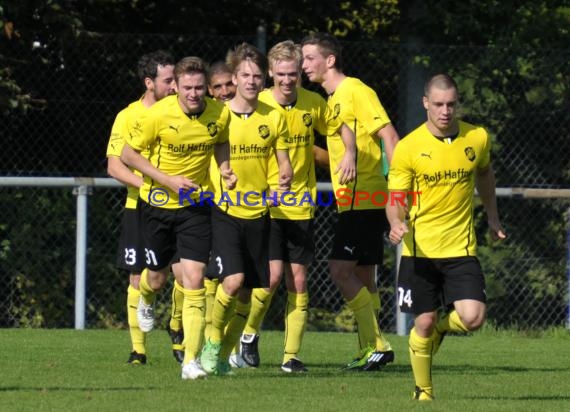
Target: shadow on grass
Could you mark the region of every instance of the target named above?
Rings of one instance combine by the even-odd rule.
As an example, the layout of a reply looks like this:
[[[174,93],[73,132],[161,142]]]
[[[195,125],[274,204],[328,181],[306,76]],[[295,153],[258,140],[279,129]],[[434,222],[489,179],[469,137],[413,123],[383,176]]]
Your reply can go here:
[[[389,365],[377,371],[367,372],[348,370],[343,370],[343,366],[338,364],[304,363],[309,371],[308,373],[288,373],[281,371],[281,364],[271,363],[265,363],[259,370],[250,368],[240,369],[234,369],[238,375],[244,371],[250,377],[258,373],[266,377],[304,378],[306,377],[315,378],[313,377],[325,378],[329,377],[334,378],[341,376],[360,378],[368,376],[378,376],[384,374],[388,374],[392,375],[397,374],[407,375],[411,373],[409,366],[405,365]]]
[[[485,400],[494,401],[498,400],[519,401],[555,401],[570,400],[570,396],[566,395],[553,395],[545,396],[537,395],[533,396],[525,395],[519,396],[472,396],[466,397],[466,399],[477,400]]]
[[[281,370],[281,365],[274,363],[265,363],[261,368],[257,369],[248,368],[244,369],[233,369],[238,375],[242,374],[251,377],[258,374],[264,377],[292,377],[296,378],[313,377],[332,377],[336,378],[341,375],[348,377],[361,378],[365,376],[373,376],[387,374],[392,376],[397,375],[410,375],[412,372],[409,364],[390,364],[377,371],[368,372],[343,370],[342,365],[337,364],[305,363],[309,373],[286,373]],[[514,366],[471,365],[467,364],[460,365],[433,365],[433,373],[440,374],[463,375],[468,374],[489,375],[525,373],[541,372],[566,372],[568,368],[529,368]]]
[[[477,365],[477,366],[465,364],[463,365],[433,365],[433,371],[437,372],[441,371],[447,374],[486,374],[513,373],[545,372],[565,372],[569,369],[563,367],[557,368],[529,368],[514,366],[507,366]]]
[[[52,387],[42,386],[38,387],[18,386],[8,386],[4,387],[0,387],[0,393],[5,392],[20,392],[18,391],[26,392],[26,391],[47,393],[48,392],[70,392],[74,391],[81,392],[110,392],[114,391],[118,392],[123,391],[157,390],[163,388],[150,386],[132,387],[63,387]]]

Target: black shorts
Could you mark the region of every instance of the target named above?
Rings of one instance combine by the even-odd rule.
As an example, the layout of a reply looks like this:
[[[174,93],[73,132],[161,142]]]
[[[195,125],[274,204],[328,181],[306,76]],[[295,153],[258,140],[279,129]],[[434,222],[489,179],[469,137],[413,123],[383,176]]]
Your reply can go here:
[[[384,234],[388,226],[386,215],[384,209],[371,209],[369,210],[357,210],[342,212],[338,214],[338,220],[334,229],[334,235],[332,248],[329,259],[334,260],[357,261],[358,266],[383,264],[384,240]]]
[[[279,219],[271,219],[271,224],[269,250],[269,260],[281,260],[285,262],[307,265],[313,262],[314,258],[314,219],[299,220]]]
[[[145,202],[141,202],[142,229],[145,247],[146,267],[152,270],[158,270],[170,265],[176,253],[180,259],[186,259],[208,263],[211,245],[211,229],[210,206],[189,206],[177,209],[165,209],[152,206]]]
[[[212,209],[212,231],[213,239],[212,254],[207,273],[208,278],[223,280],[226,276],[241,273],[245,273],[244,287],[251,289],[261,287],[265,288],[269,287],[269,244],[270,222],[269,214],[259,218],[251,219],[243,219],[231,216],[223,212],[215,206]]]
[[[473,256],[450,258],[439,258],[435,259],[403,256],[400,263],[398,278],[398,304],[402,312],[418,314],[434,311],[441,307],[450,307],[456,300],[470,299],[486,303],[485,282],[478,259]]]
[[[121,232],[118,245],[117,260],[117,268],[126,270],[131,274],[140,274],[146,266],[144,255],[144,244],[141,229],[140,206],[134,209],[125,208],[123,212]]]

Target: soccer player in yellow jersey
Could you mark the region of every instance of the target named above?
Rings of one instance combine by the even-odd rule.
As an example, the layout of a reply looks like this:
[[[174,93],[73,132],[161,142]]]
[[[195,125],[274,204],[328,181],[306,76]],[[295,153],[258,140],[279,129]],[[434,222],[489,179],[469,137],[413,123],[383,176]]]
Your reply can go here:
[[[209,66],[208,77],[208,90],[210,95],[215,99],[219,101],[224,102],[231,100],[236,95],[236,87],[232,80],[232,72],[224,61],[218,61]]]
[[[320,95],[297,86],[300,78],[302,54],[299,46],[288,40],[275,45],[268,53],[269,73],[273,80],[273,87],[262,92],[258,99],[281,112],[286,119],[290,137],[286,140],[294,174],[290,191],[281,200],[281,204],[270,209],[271,223],[269,256],[270,262],[270,288],[253,288],[252,308],[241,341],[241,354],[247,364],[255,367],[259,365],[258,343],[260,326],[269,307],[272,297],[282,278],[284,271],[288,293],[285,317],[285,347],[281,369],[289,373],[307,372],[306,367],[298,357],[307,320],[309,301],[307,286],[307,267],[314,260],[314,247],[313,230],[315,207],[317,200],[315,165],[313,150],[316,130],[322,135],[334,134],[342,128],[342,137],[346,144],[346,150],[338,171],[340,180],[344,183],[353,180],[356,174],[355,161],[355,137],[351,130],[336,117]],[[278,183],[278,165],[272,156],[269,161],[269,185],[275,187]]]
[[[175,254],[179,257],[182,270],[184,297],[182,311],[182,319],[185,338],[185,353],[182,369],[182,379],[195,379],[207,376],[196,359],[203,339],[205,295],[203,280],[206,264],[209,260],[211,240],[210,206],[200,203],[202,189],[208,182],[208,168],[214,154],[221,178],[227,188],[233,188],[237,179],[229,167],[228,125],[229,121],[229,111],[227,107],[206,96],[207,86],[207,66],[199,57],[186,57],[177,63],[174,70],[178,94],[163,99],[147,111],[143,119],[134,126],[123,150],[121,159],[144,174],[144,182],[140,190],[146,260],[148,276],[142,276],[140,282],[141,298],[139,302],[138,318],[141,329],[152,330],[154,319],[152,305],[155,293],[165,284],[169,263]],[[148,160],[139,154],[146,147],[151,148]]]
[[[236,87],[232,80],[232,72],[224,61],[218,61],[210,65],[208,72],[208,93],[215,99],[224,103],[232,99],[235,95],[236,91]],[[218,284],[218,279],[214,278],[210,279],[207,271],[204,281],[206,292],[205,328],[204,335],[206,341],[209,337],[211,324],[211,317],[216,291]]]
[[[438,74],[429,79],[425,86],[423,104],[427,114],[427,121],[405,137],[396,148],[392,160],[389,183],[390,195],[386,211],[391,225],[390,239],[393,244],[403,243],[398,285],[398,299],[400,310],[415,314],[414,326],[409,335],[409,350],[416,388],[413,397],[418,400],[433,400],[433,391],[431,373],[432,357],[437,351],[445,334],[450,331],[462,333],[476,330],[482,326],[485,318],[485,283],[477,257],[473,213],[473,195],[476,186],[486,212],[490,230],[494,239],[505,239],[506,235],[500,224],[496,202],[494,173],[490,161],[490,140],[485,129],[457,120],[458,90],[455,81],[446,74]],[[400,193],[416,192],[409,202],[409,219],[406,223],[406,209]],[[438,309],[443,306],[448,312],[438,320]]]
[[[375,92],[358,79],[346,76],[342,71],[342,56],[341,45],[334,36],[324,33],[315,33],[302,40],[303,69],[310,81],[320,83],[329,96],[328,104],[331,109],[356,135],[357,156],[357,175],[354,181],[345,184],[332,174],[332,183],[339,211],[329,263],[331,277],[354,313],[358,329],[359,353],[355,360],[347,365],[345,369],[372,371],[394,360],[394,354],[388,341],[384,338],[379,329],[377,316],[380,309],[380,300],[376,285],[376,266],[383,262],[383,235],[387,228],[386,216],[380,202],[375,200],[378,193],[387,193],[386,179],[382,171],[382,145],[384,146],[388,162],[399,138]],[[340,136],[336,134],[326,137],[330,160],[331,173],[335,171],[345,152]]]
[[[268,245],[270,224],[267,204],[278,200],[279,192],[289,190],[293,173],[287,152],[286,140],[289,136],[285,119],[279,111],[258,100],[258,96],[263,87],[267,70],[267,59],[258,49],[244,42],[228,53],[227,62],[233,73],[232,78],[237,87],[236,96],[226,104],[231,109],[230,136],[230,160],[234,171],[241,176],[234,190],[226,191],[221,184],[216,167],[210,169],[214,194],[212,216],[213,243],[211,267],[219,277],[221,284],[217,291],[212,314],[212,324],[210,336],[202,351],[201,364],[207,372],[222,375],[231,373],[228,357],[239,336],[224,334],[225,327],[235,312],[237,293],[243,288],[247,297],[253,287],[269,287]],[[270,193],[268,179],[268,162],[270,156],[276,156],[279,167],[278,184],[274,193]]]
[[[174,66],[175,62],[173,57],[170,53],[161,50],[141,56],[138,63],[138,74],[145,86],[145,92],[143,96],[118,113],[112,128],[107,150],[108,166],[108,174],[128,186],[127,198],[123,215],[121,235],[119,240],[117,266],[121,269],[129,271],[129,286],[127,292],[127,310],[132,349],[128,362],[134,364],[146,364],[146,333],[140,330],[136,314],[137,307],[140,296],[139,285],[141,273],[145,267],[143,242],[139,227],[139,212],[137,208],[138,195],[139,189],[143,182],[141,174],[125,165],[120,159],[126,136],[135,121],[150,107],[156,102],[167,96],[175,93]],[[142,155],[149,155],[145,150]]]

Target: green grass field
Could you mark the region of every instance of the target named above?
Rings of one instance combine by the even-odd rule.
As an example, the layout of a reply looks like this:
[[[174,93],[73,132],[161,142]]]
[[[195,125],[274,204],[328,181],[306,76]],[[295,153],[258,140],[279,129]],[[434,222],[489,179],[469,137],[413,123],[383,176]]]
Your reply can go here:
[[[171,355],[168,335],[162,330],[153,331],[148,338],[149,364],[145,366],[128,365],[129,339],[126,331],[110,330],[75,331],[70,330],[2,329],[0,333],[0,411],[208,411],[341,411],[345,412],[422,410],[429,411],[570,411],[570,331],[560,329],[528,337],[512,332],[484,331],[469,337],[448,336],[434,362],[433,376],[436,399],[433,403],[419,403],[411,399],[413,381],[407,351],[407,337],[389,336],[396,353],[396,361],[380,372],[367,373],[343,372],[339,369],[356,351],[356,335],[346,333],[306,333],[302,357],[311,372],[304,375],[286,375],[279,370],[283,332],[263,332],[260,342],[262,365],[258,370],[241,369],[232,377],[213,377],[199,381],[181,381],[179,366]]]

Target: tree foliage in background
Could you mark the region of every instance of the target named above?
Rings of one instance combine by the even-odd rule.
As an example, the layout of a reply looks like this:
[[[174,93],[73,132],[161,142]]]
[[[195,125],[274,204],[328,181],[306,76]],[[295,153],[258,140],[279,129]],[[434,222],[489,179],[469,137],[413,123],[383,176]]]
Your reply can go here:
[[[0,61],[3,67],[0,71],[1,109],[27,110],[45,105],[45,100],[35,100],[34,91],[22,81],[15,81],[11,74],[16,71],[26,71],[25,66],[34,66],[46,70],[61,70],[65,65],[64,50],[76,43],[80,33],[87,35],[91,33],[163,33],[211,35],[215,34],[238,35],[255,32],[262,24],[269,35],[298,38],[300,34],[312,31],[327,31],[348,39],[380,38],[391,40],[397,40],[396,24],[399,13],[397,0],[322,1],[292,0],[285,3],[274,0],[261,1],[247,0],[219,0],[215,2],[204,0],[185,1],[177,0],[146,1],[116,0],[88,0],[79,2],[72,0],[8,0],[4,6],[0,6]],[[9,56],[15,48],[19,48],[19,59],[13,59]]]
[[[237,34],[252,33],[263,23],[271,36],[299,38],[300,34],[312,31],[327,31],[347,40],[359,40],[374,39],[393,42],[413,36],[428,44],[567,49],[569,42],[570,8],[567,0],[530,0],[510,2],[472,0],[461,2],[450,0],[403,1],[391,0],[362,0],[342,1],[290,0],[285,5],[282,1],[270,0],[261,2],[252,0],[196,0],[191,2],[178,0],[151,1],[147,0],[87,0],[79,2],[72,0],[8,0],[4,6],[0,6],[0,27],[2,34],[0,45],[0,56],[3,68],[0,72],[0,88],[6,92],[0,102],[0,107],[27,109],[33,105],[33,97],[12,78],[13,69],[21,65],[36,65],[57,70],[63,63],[62,51],[67,44],[77,42],[78,32],[111,33]],[[19,46],[29,49],[24,59],[16,61],[10,59],[10,48]],[[524,60],[517,62],[519,72],[528,70],[529,63]],[[540,90],[529,91],[529,98],[539,99]]]
[[[73,324],[74,286],[74,264],[75,250],[64,245],[74,245],[75,221],[68,218],[74,215],[74,202],[71,192],[57,191],[46,189],[35,191],[16,189],[3,189],[0,193],[0,203],[4,211],[0,223],[0,236],[2,240],[0,252],[0,271],[3,275],[0,296],[4,309],[0,317],[0,327],[13,326],[60,327],[64,325],[68,327]],[[18,212],[18,219],[10,219],[11,213]],[[66,296],[56,300],[55,296]]]
[[[425,44],[447,45],[455,48],[479,47],[479,51],[454,62],[438,60],[437,50],[429,56],[419,57],[418,62],[433,71],[448,71],[457,79],[461,93],[462,116],[487,127],[494,140],[494,163],[499,187],[514,181],[534,181],[538,187],[568,187],[570,174],[570,157],[559,154],[555,148],[563,148],[569,140],[570,62],[570,9],[568,1],[545,0],[541,1],[493,2],[468,1],[463,2],[426,0],[412,4],[413,14],[403,14],[402,23],[407,29],[406,36]],[[553,257],[565,256],[566,212],[567,205],[563,202],[546,203],[535,201],[503,202],[499,199],[500,212],[510,237],[506,244],[495,244],[485,235],[486,221],[482,207],[477,210],[480,245],[479,256],[487,272],[490,317],[507,299],[512,308],[510,316],[502,318],[499,323],[526,327],[530,318],[528,310],[542,311],[548,301],[568,302],[565,260]],[[527,285],[536,301],[530,305],[524,291],[510,289],[514,278],[521,276],[521,268]],[[524,211],[534,217],[529,221],[522,221],[521,207],[524,202],[528,209]],[[562,323],[566,310],[562,305],[557,315]],[[544,250],[549,250],[552,257],[543,257]],[[510,151],[500,150],[517,146],[517,151]],[[497,61],[504,63],[499,67],[493,65]],[[525,83],[525,88],[516,87]]]
[[[524,46],[540,48],[567,49],[570,36],[570,3],[566,0],[522,0],[505,2],[497,0],[470,0],[459,2],[451,0],[415,0],[408,2],[409,12],[401,23],[407,32],[422,39],[424,43],[431,44],[482,46]]]

